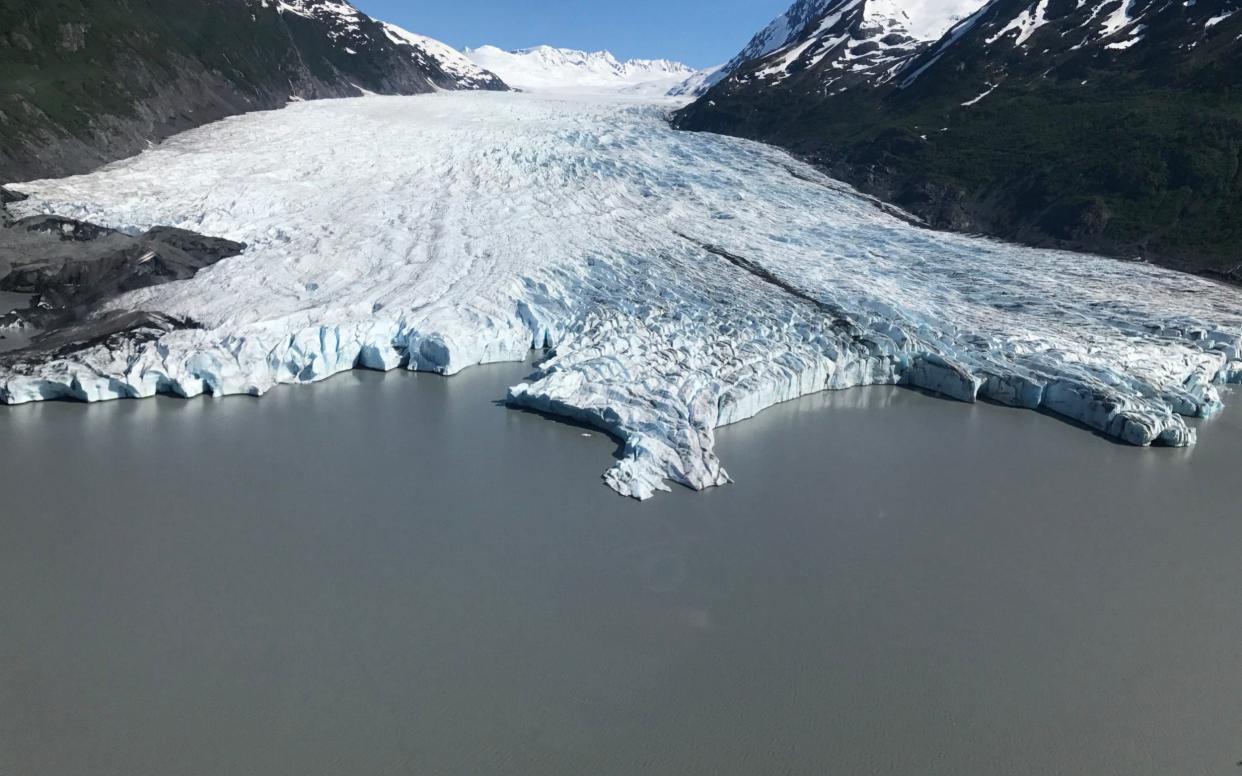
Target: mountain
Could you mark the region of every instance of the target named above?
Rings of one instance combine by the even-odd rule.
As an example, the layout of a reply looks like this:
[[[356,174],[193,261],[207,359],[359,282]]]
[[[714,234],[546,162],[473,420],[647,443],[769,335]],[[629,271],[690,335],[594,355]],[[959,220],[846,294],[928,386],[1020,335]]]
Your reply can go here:
[[[77,173],[132,154],[171,134],[241,112],[279,107],[294,99],[358,96],[364,93],[411,94],[443,89],[505,89],[504,83],[445,45],[368,17],[343,0],[59,0],[50,2],[0,4],[0,71],[5,88],[0,97],[0,181]]]
[[[410,56],[419,61],[432,77],[433,84],[438,88],[449,90],[481,90],[504,91],[509,88],[498,76],[477,65],[461,52],[437,40],[413,33],[393,24],[382,22],[383,32],[397,48],[410,47]]]
[[[1036,245],[1146,258],[1179,268],[1242,281],[1242,175],[1242,63],[1239,58],[1242,17],[1229,0],[991,0],[933,41],[919,40],[887,4],[869,0],[823,0],[795,4],[791,29],[774,38],[778,45],[743,63],[674,120],[680,128],[721,132],[777,143],[865,191],[901,205],[936,227],[984,233]]]
[[[921,39],[935,39],[960,17],[953,14],[954,7],[959,11],[975,10],[981,0],[954,0],[956,7],[938,3],[932,8],[922,7],[912,9],[900,0],[872,0],[867,4],[837,0],[799,0],[753,37],[746,47],[725,65],[709,72],[700,82],[688,85],[682,92],[699,96],[749,64],[762,60],[777,51],[789,58],[789,66],[802,57],[815,58],[842,35],[857,32],[851,42],[855,53],[872,59],[872,49],[883,52],[895,48],[903,49],[917,37]]]
[[[874,13],[875,4],[865,5],[861,2],[826,2],[821,1],[819,11],[800,28],[791,30],[785,37],[784,43],[761,56],[735,65],[733,76],[744,82],[760,81],[778,83],[805,72],[816,72],[820,88],[827,89],[840,83],[871,83],[885,80],[922,45],[909,32],[905,15],[894,8],[892,13]]]
[[[790,46],[801,36],[808,34],[816,28],[815,22],[825,16],[830,6],[841,5],[840,0],[798,0],[786,11],[753,37],[751,41],[736,56],[706,79],[699,92],[702,93],[724,80],[748,63],[760,60],[772,53]]]
[[[619,92],[651,96],[662,96],[698,73],[694,69],[680,62],[636,59],[618,61],[609,51],[589,52],[543,46],[513,51],[505,51],[493,46],[484,46],[477,49],[467,49],[465,53],[477,65],[497,74],[512,87],[532,92],[549,91],[590,93]]]

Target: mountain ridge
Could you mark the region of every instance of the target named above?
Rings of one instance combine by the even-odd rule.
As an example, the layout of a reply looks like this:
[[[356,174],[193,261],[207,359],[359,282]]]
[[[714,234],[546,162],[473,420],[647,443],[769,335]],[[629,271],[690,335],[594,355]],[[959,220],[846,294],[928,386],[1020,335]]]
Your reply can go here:
[[[866,26],[874,32],[876,40],[881,43],[888,34],[896,34],[908,40],[931,40],[939,37],[959,17],[949,12],[924,12],[916,21],[899,0],[814,0],[798,0],[757,33],[744,48],[727,63],[714,71],[690,93],[700,97],[717,84],[752,64],[822,32],[813,28],[812,23],[823,23],[828,15],[835,13],[848,18],[857,17],[857,25]],[[957,0],[962,8],[971,8],[984,0]]]
[[[445,45],[376,20],[342,0],[67,0],[27,8],[0,5],[0,76],[9,87],[0,99],[0,182],[79,173],[135,153],[172,134],[242,112],[282,107],[291,100],[355,96],[365,93],[414,94],[444,89],[507,89],[499,78],[478,68]]]

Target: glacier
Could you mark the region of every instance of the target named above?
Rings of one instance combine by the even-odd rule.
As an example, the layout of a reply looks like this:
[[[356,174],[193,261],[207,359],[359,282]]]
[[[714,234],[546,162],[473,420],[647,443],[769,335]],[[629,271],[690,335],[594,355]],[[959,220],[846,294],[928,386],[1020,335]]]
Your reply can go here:
[[[529,379],[509,390],[509,403],[583,422],[616,436],[624,450],[605,480],[616,492],[644,500],[676,483],[700,489],[730,482],[714,450],[715,430],[810,392],[879,384],[907,385],[965,402],[983,400],[1048,412],[1127,444],[1184,446],[1196,440],[1186,418],[1209,418],[1221,408],[1220,384],[1242,381],[1242,294],[1235,288],[1140,263],[1052,251],[927,230],[774,148],[738,139],[673,131],[667,124],[668,103],[641,99],[494,93],[443,93],[299,103],[279,111],[244,115],[188,132],[87,176],[16,184],[30,199],[11,207],[20,215],[57,214],[133,232],[164,224],[246,243],[247,250],[184,281],[131,292],[100,311],[142,310],[196,326],[123,335],[70,352],[21,351],[0,356],[0,401],[11,404],[53,399],[92,401],[153,396],[261,395],[278,385],[312,383],[353,368],[422,370],[451,375],[475,364],[525,360],[533,349],[547,351]]]

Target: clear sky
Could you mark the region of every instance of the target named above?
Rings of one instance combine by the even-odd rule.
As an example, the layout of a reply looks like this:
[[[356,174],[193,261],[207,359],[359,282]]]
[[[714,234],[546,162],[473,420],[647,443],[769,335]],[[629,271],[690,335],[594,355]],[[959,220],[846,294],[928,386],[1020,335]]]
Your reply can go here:
[[[737,53],[755,33],[790,6],[793,0],[353,0],[355,5],[368,14],[461,48],[492,44],[509,50],[543,44],[586,50],[608,49],[621,58],[671,58],[699,68],[723,63]]]

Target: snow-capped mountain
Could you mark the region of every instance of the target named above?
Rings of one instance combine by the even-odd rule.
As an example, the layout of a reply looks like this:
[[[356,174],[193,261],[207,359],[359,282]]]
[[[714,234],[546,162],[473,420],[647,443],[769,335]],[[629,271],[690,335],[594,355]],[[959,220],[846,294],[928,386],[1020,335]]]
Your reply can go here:
[[[826,88],[845,78],[879,85],[896,78],[905,89],[933,68],[951,81],[954,73],[968,72],[965,60],[989,59],[990,76],[982,84],[990,89],[1011,70],[1040,71],[1051,62],[1072,58],[1078,60],[1090,50],[1126,51],[1148,39],[1161,48],[1189,51],[1209,36],[1212,29],[1230,19],[1239,7],[1235,0],[1101,0],[1069,0],[1060,4],[1047,0],[954,0],[950,3],[911,3],[904,0],[799,0],[752,39],[744,50],[704,82],[709,88],[731,76],[741,81],[759,80],[771,85],[803,73],[815,73],[817,87]]]
[[[1242,252],[1236,247],[1242,228],[1242,180],[1235,176],[1242,94],[1242,15],[1235,0],[991,0],[955,22],[956,13],[929,18],[919,5],[887,0],[802,0],[760,34],[710,93],[678,115],[679,127],[737,134],[791,148],[851,183],[919,214],[937,226],[996,235],[1037,244],[1138,256],[1242,280]],[[923,39],[928,30],[944,30],[934,42]]]
[[[0,70],[6,74],[0,98],[0,182],[81,171],[134,153],[171,134],[238,113],[283,106],[291,100],[354,96],[365,93],[414,94],[441,90],[506,88],[503,82],[445,45],[371,18],[344,0],[185,0],[155,3],[126,0],[68,0],[62,3],[28,3],[19,11],[0,11]]]
[[[746,47],[727,64],[707,78],[693,93],[700,95],[729,76],[778,81],[800,72],[818,69],[829,71],[822,85],[827,88],[844,79],[846,84],[858,81],[883,81],[929,42],[939,38],[960,16],[960,12],[975,10],[983,0],[955,0],[955,4],[921,4],[892,0],[799,0],[754,37]]]
[[[407,46],[411,48],[411,57],[420,61],[431,71],[437,70],[445,76],[447,82],[437,82],[438,86],[449,89],[484,90],[504,90],[508,87],[499,77],[474,63],[461,52],[437,40],[410,32],[393,24],[384,22],[382,26],[386,36],[399,47]]]
[[[775,19],[753,37],[749,43],[731,60],[707,77],[697,90],[696,94],[702,94],[731,75],[745,64],[758,60],[790,44],[806,31],[814,20],[822,16],[826,7],[840,0],[797,0],[789,9]]]
[[[661,96],[697,74],[694,69],[682,63],[668,60],[651,60],[635,59],[620,61],[607,51],[590,52],[542,46],[508,52],[493,46],[484,46],[476,49],[467,49],[464,54],[477,65],[497,74],[513,88],[534,92],[552,91],[593,93],[616,92],[648,96]]]
[[[371,57],[387,58],[394,53],[410,62],[431,86],[440,89],[502,89],[506,87],[499,78],[476,65],[452,47],[430,38],[412,33],[396,25],[371,18],[344,0],[257,0],[261,7],[274,9],[295,26],[304,18],[316,26],[310,34],[325,40],[336,54],[365,60]],[[368,90],[377,92],[406,91],[398,85],[385,83],[389,79],[384,71],[392,66],[390,62],[379,62],[375,68],[378,81],[372,83],[382,88]]]
[[[1229,71],[1237,60],[1237,35],[1229,36],[1225,31],[1239,26],[1235,14],[1242,5],[1235,0],[1117,0],[1102,2],[1079,0],[1059,4],[1044,0],[991,0],[909,65],[900,82],[905,89],[926,75],[956,81],[955,74],[963,74],[982,90],[995,89],[1009,77],[1025,78],[1044,73],[1070,81],[1089,71],[1146,73],[1162,81],[1211,61]],[[1236,71],[1217,74],[1236,83]]]
[[[890,2],[875,6],[862,0],[831,0],[821,6],[820,13],[800,30],[793,31],[784,45],[736,68],[734,76],[742,80],[757,79],[779,81],[799,73],[817,70],[824,71],[821,80],[824,88],[834,87],[841,81],[884,81],[917,51],[922,43],[911,36],[907,27],[908,17]]]

